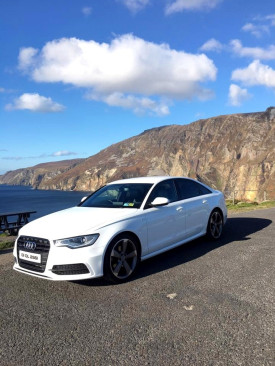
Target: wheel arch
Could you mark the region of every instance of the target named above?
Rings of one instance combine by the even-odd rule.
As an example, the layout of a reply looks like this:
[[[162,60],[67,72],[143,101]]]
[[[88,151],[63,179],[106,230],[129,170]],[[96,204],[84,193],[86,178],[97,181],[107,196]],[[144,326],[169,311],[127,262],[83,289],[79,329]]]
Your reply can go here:
[[[138,264],[140,261],[142,248],[141,247],[141,243],[139,238],[135,233],[131,231],[126,230],[121,232],[120,232],[115,235],[114,236],[109,242],[104,253],[104,258],[102,263],[103,267],[102,269],[103,271],[103,276],[107,278],[107,280],[110,279],[110,278],[107,271],[106,270],[105,264],[106,256],[108,252],[110,247],[115,241],[124,238],[122,237],[127,237],[133,240],[135,243],[137,247],[138,253]],[[113,280],[110,281],[113,282]],[[106,275],[107,273],[107,277]]]
[[[130,231],[123,231],[119,233],[113,237],[108,246],[109,248],[109,246],[113,241],[122,236],[125,235],[133,237],[136,241],[138,245],[139,253],[140,257],[141,255],[142,249],[140,240],[138,236],[134,232]]]
[[[208,222],[211,216],[214,211],[219,211],[219,213],[220,213],[222,217],[223,223],[224,225],[224,216],[223,212],[220,207],[216,207],[212,209],[209,216],[208,220]]]

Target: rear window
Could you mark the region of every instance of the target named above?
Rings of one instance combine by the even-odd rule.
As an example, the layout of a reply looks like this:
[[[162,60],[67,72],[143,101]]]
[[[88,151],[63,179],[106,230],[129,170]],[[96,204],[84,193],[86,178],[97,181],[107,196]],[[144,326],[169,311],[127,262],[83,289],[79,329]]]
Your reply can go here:
[[[213,193],[210,190],[199,183],[188,179],[176,179],[176,182],[177,188],[179,192],[180,198],[181,200],[199,196]]]

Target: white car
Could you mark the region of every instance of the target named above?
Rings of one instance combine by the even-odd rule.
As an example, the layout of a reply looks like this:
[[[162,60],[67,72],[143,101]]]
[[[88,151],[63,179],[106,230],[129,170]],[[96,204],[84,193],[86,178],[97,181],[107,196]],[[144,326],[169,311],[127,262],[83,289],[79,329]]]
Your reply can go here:
[[[20,230],[13,252],[15,259],[14,269],[21,272],[43,278],[55,280],[79,280],[104,276],[108,280],[115,282],[123,282],[129,279],[137,269],[139,262],[197,238],[206,234],[212,239],[216,240],[221,237],[223,226],[227,219],[227,212],[224,197],[222,193],[192,179],[191,178],[167,177],[150,177],[126,179],[113,182],[101,188],[89,196],[84,198],[78,206],[57,212],[43,217],[27,224]]]

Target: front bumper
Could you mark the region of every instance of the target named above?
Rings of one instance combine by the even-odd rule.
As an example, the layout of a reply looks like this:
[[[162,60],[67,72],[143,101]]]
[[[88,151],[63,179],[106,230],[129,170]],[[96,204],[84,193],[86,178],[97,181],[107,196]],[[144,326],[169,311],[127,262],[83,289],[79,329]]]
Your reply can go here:
[[[37,277],[53,280],[80,280],[99,277],[103,276],[103,261],[105,248],[106,247],[94,244],[86,247],[76,249],[72,249],[65,247],[56,247],[53,242],[53,241],[41,238],[22,236],[20,236],[16,241],[13,254],[15,258],[14,270]],[[29,254],[32,256],[39,256],[40,260],[39,263],[24,259],[20,258],[20,251]],[[27,243],[35,243],[35,249],[29,249]]]

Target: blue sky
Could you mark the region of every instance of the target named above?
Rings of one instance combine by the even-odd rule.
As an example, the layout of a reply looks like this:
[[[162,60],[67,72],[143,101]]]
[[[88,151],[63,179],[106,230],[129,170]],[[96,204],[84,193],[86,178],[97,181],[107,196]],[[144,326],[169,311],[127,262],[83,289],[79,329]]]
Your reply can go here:
[[[45,1],[29,0],[0,0],[0,135],[0,173],[49,161],[88,157],[110,145],[154,127],[172,124],[185,124],[199,119],[225,114],[262,111],[275,104],[275,11],[274,0],[164,0],[49,0]]]

